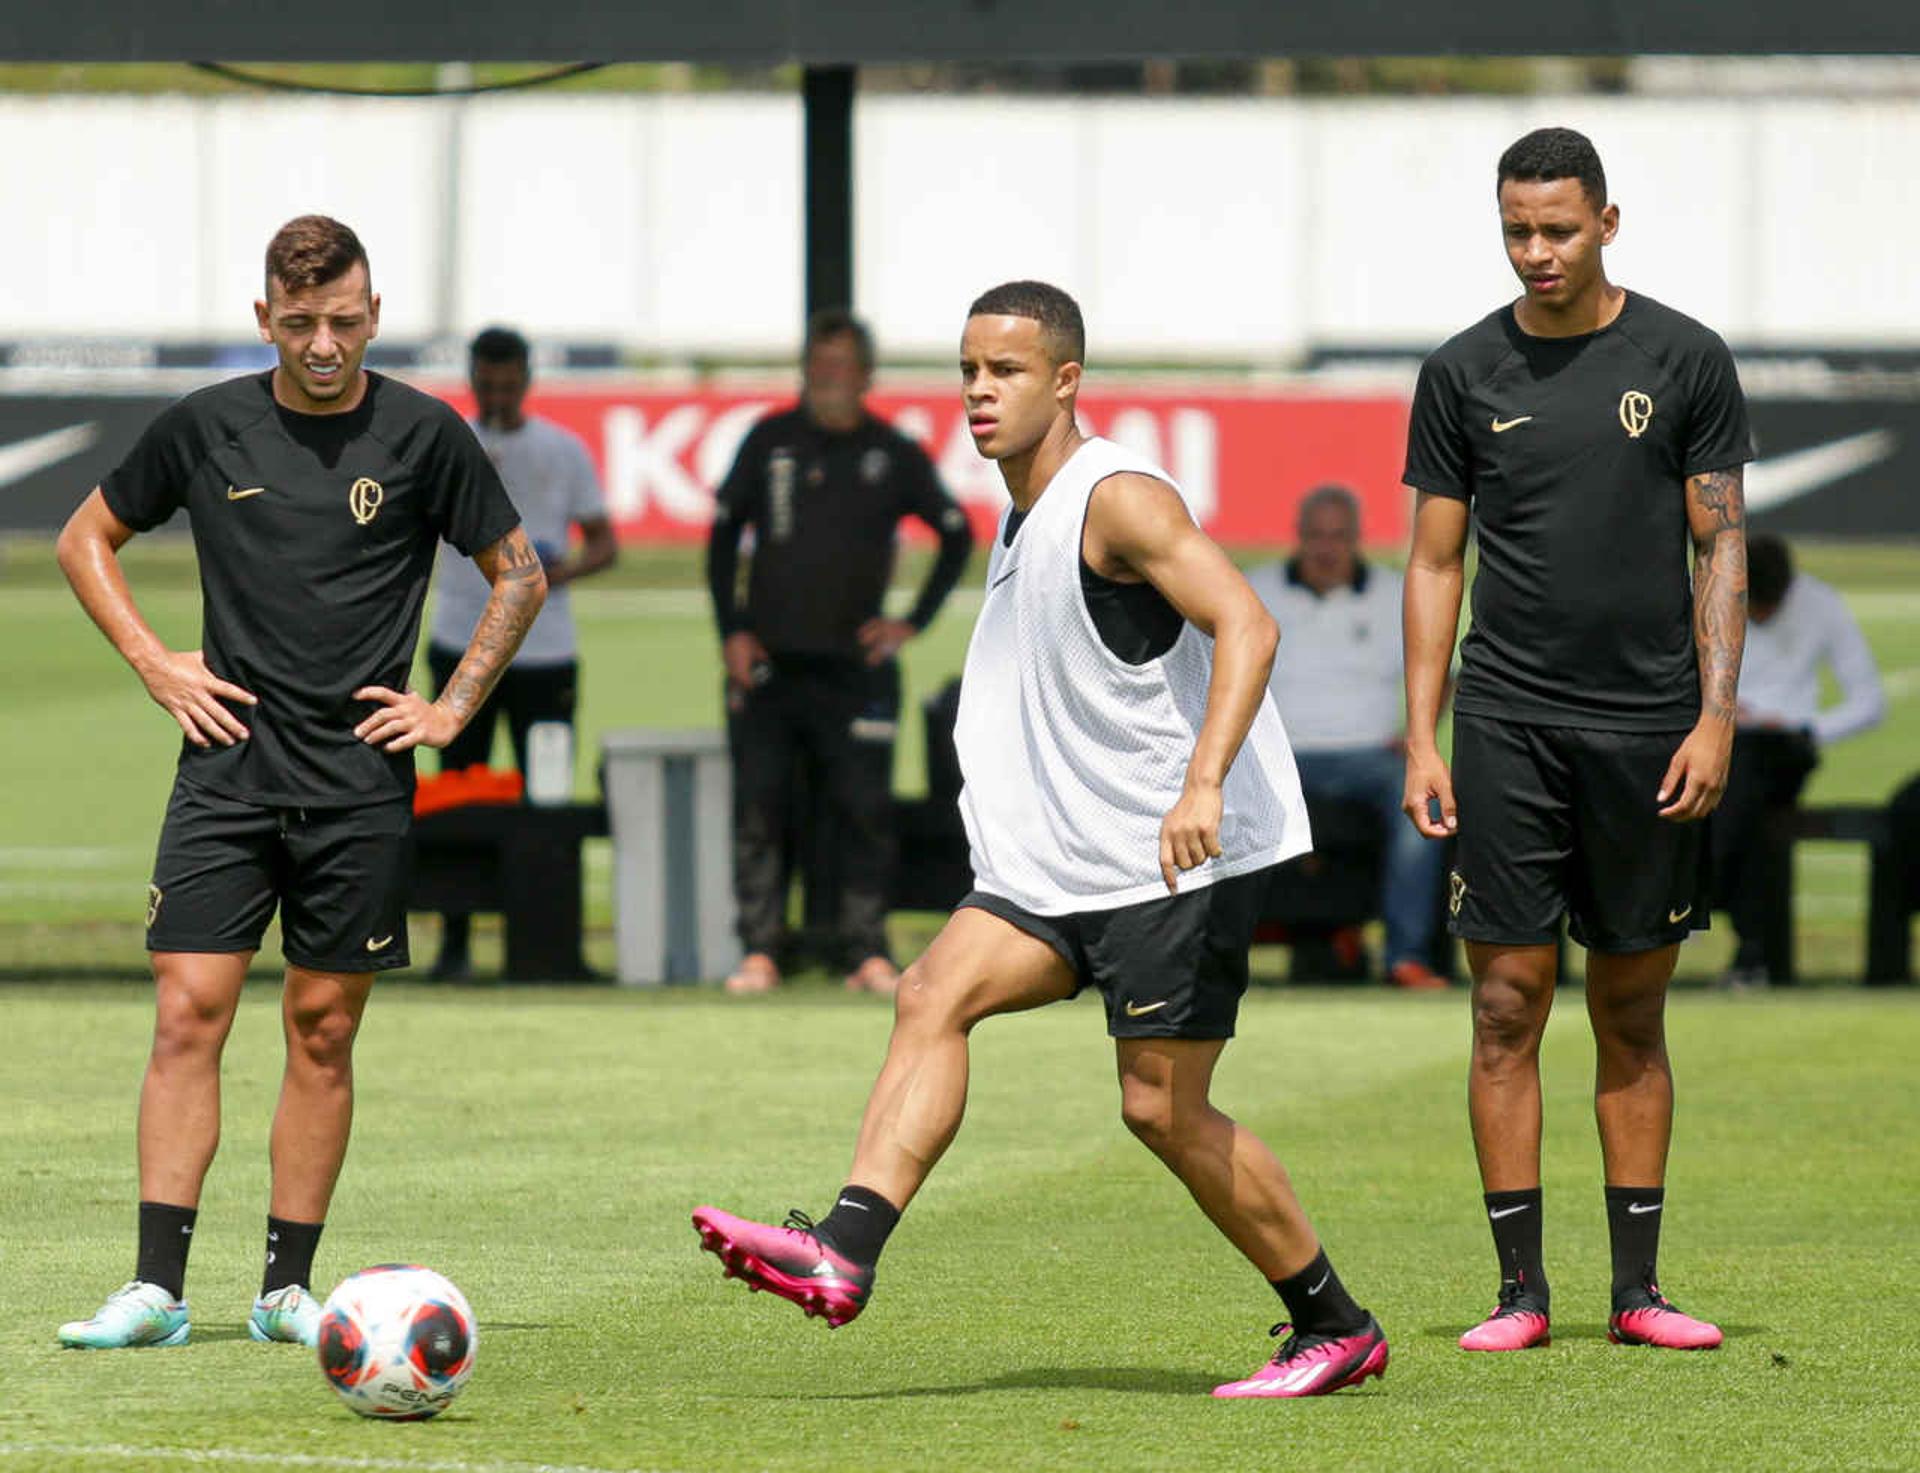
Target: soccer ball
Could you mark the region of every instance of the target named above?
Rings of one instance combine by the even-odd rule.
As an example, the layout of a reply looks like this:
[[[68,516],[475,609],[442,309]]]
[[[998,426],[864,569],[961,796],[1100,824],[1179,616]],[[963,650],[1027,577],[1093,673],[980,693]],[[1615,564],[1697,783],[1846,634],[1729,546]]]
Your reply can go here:
[[[477,1327],[466,1299],[449,1280],[428,1268],[412,1265],[381,1265],[352,1274],[334,1289],[323,1307],[317,1342],[320,1368],[341,1399],[358,1414],[377,1419],[418,1420],[434,1416],[448,1406],[472,1373],[478,1341]]]

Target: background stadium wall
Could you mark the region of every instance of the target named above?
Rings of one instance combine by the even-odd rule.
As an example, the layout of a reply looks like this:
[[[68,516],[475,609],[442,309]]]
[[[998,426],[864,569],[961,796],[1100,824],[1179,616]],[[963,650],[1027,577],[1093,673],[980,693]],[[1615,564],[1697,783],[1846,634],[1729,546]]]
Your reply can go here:
[[[1624,214],[1615,274],[1749,346],[1920,343],[1920,273],[1909,271],[1903,245],[1920,229],[1920,192],[1887,188],[1920,152],[1920,100],[1577,98],[1233,101],[873,96],[855,111],[855,294],[888,356],[947,361],[957,302],[991,279],[1033,274],[1061,280],[1086,306],[1100,362],[1290,364],[1328,342],[1429,347],[1509,292],[1492,215],[1491,165],[1502,145],[1537,123],[1576,124],[1596,137]],[[34,207],[0,238],[0,320],[9,336],[249,337],[260,242],[290,214],[322,208],[355,223],[370,247],[392,337],[429,337],[507,318],[539,338],[613,338],[647,355],[787,356],[796,348],[803,290],[802,108],[795,95],[526,96],[408,104],[350,99],[0,98],[0,182]],[[1016,212],[1031,223],[1018,237],[955,228],[984,212]],[[166,250],[128,250],[126,222],[138,220]],[[1876,229],[1854,229],[1860,199],[1875,200]],[[1403,221],[1417,221],[1418,262],[1407,259]]]

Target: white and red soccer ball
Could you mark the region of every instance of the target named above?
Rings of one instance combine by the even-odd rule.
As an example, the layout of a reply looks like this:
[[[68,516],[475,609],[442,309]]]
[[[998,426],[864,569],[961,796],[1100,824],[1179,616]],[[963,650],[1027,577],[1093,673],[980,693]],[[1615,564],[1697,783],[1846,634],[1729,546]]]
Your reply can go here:
[[[320,1369],[341,1399],[359,1415],[385,1420],[419,1420],[434,1416],[448,1406],[472,1373],[478,1341],[477,1324],[462,1293],[442,1275],[418,1265],[383,1265],[362,1270],[341,1281],[323,1306],[317,1346]]]

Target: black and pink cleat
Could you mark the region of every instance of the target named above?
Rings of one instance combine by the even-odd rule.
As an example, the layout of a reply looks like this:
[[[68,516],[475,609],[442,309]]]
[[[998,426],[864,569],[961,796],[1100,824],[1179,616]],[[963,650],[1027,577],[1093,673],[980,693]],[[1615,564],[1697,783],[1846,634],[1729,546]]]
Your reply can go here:
[[[1649,1304],[1615,1312],[1610,1318],[1608,1337],[1614,1344],[1694,1350],[1719,1348],[1724,1335],[1717,1326],[1682,1313],[1662,1296],[1657,1287],[1649,1285]]]
[[[1250,1378],[1214,1387],[1212,1395],[1217,1398],[1295,1398],[1327,1394],[1384,1374],[1389,1358],[1388,1343],[1378,1323],[1370,1314],[1364,1328],[1349,1335],[1334,1337],[1311,1337],[1289,1333],[1291,1326],[1283,1323],[1272,1328],[1273,1335],[1287,1334],[1275,1356]]]
[[[800,1306],[808,1316],[824,1317],[830,1328],[837,1328],[855,1318],[864,1308],[872,1287],[873,1271],[853,1263],[819,1241],[811,1218],[797,1210],[790,1212],[786,1224],[778,1227],[743,1219],[708,1205],[695,1210],[691,1219],[700,1236],[702,1248],[720,1258],[726,1276],[744,1279],[751,1291],[767,1290]]]

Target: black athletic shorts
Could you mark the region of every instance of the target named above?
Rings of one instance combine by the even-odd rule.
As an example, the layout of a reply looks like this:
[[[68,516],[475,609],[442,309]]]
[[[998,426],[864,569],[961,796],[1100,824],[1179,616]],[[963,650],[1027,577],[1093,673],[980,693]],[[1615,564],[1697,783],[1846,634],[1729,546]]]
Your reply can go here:
[[[1565,914],[1575,941],[1604,953],[1633,953],[1673,944],[1709,924],[1706,823],[1661,820],[1657,792],[1685,732],[1621,732],[1531,725],[1456,714],[1453,729],[1452,774],[1459,824],[1454,868],[1448,879],[1449,930],[1463,939],[1501,945],[1530,945],[1554,942]]]
[[[993,914],[1051,946],[1075,972],[1079,990],[1093,984],[1104,995],[1111,1036],[1118,1038],[1163,1037],[1191,1039],[1226,1039],[1234,1035],[1239,1001],[1248,984],[1248,951],[1272,877],[1271,868],[1233,876],[1198,888],[1120,908],[1052,916],[1037,915],[1004,898],[974,890],[960,904]]]
[[[238,953],[256,951],[277,905],[281,915],[284,957],[291,964],[319,971],[365,973],[409,965],[405,906],[413,813],[409,799],[389,799],[350,807],[302,808],[267,807],[210,792],[181,778],[176,780],[163,825],[148,899],[147,948],[156,952]]]

